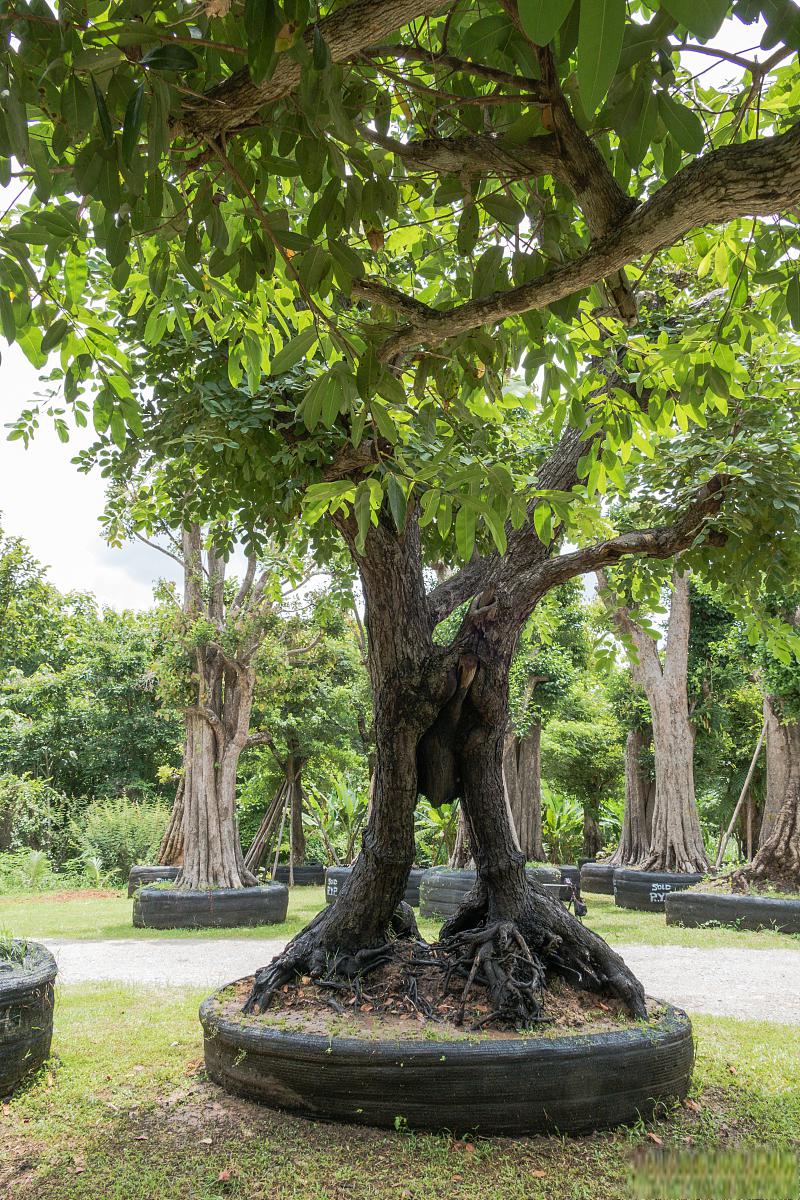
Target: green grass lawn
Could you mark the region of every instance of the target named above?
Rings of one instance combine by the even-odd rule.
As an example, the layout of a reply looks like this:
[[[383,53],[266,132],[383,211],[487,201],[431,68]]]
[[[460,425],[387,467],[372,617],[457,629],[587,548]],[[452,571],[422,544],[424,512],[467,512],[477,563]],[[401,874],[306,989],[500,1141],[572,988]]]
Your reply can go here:
[[[620,1200],[628,1196],[653,1197],[646,1177],[673,1161],[672,1151],[691,1152],[690,1173],[708,1170],[709,1156],[722,1155],[711,1168],[715,1176],[727,1167],[735,1190],[694,1193],[683,1183],[677,1195],[732,1200],[755,1196],[775,1200],[797,1196],[794,1157],[800,1142],[800,1044],[796,1028],[702,1017],[695,1020],[699,1056],[691,1102],[655,1124],[585,1137],[455,1141],[448,1137],[319,1124],[236,1100],[204,1080],[197,1008],[203,992],[94,985],[58,989],[53,1061],[24,1092],[0,1107],[0,1196],[9,1200],[384,1200]],[[767,1151],[770,1178],[755,1185],[750,1176]]]
[[[274,938],[293,936],[324,904],[324,890],[320,887],[296,887],[291,890],[288,918],[283,924],[224,930],[136,930],[131,923],[132,902],[121,892],[95,893],[83,899],[80,893],[71,893],[69,900],[54,894],[0,896],[0,931],[21,937],[78,939],[199,937]],[[589,895],[587,924],[612,943],[642,943],[701,947],[764,948],[800,949],[800,935],[780,934],[768,931],[750,932],[724,928],[688,929],[666,925],[663,913],[652,913],[616,908],[612,897]],[[438,927],[436,922],[424,920],[419,923],[424,936],[433,940]]]

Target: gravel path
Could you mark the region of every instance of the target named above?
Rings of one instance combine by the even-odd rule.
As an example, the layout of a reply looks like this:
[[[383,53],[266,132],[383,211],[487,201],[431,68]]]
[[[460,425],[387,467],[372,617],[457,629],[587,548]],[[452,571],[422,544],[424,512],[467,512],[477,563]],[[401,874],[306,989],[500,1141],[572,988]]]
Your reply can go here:
[[[800,1024],[800,952],[795,950],[709,949],[634,944],[615,946],[643,982],[647,992],[693,1012],[785,1023]],[[253,972],[281,950],[285,942],[277,939],[191,939],[79,941],[46,940],[60,965],[60,983],[71,984],[98,981],[114,981],[155,986],[192,986],[212,988]]]

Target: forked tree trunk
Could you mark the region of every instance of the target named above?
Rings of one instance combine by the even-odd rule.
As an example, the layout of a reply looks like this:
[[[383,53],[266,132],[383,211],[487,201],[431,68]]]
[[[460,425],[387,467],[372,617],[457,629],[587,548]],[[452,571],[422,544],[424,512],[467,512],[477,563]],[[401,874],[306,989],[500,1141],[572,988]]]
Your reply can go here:
[[[759,838],[759,848],[764,846],[771,835],[778,817],[785,803],[791,779],[800,773],[800,720],[783,721],[779,697],[765,695],[764,700],[764,716],[766,723],[766,793],[764,810]]]
[[[707,871],[709,867],[695,797],[693,768],[694,750],[694,730],[689,718],[687,686],[690,613],[688,577],[675,567],[672,579],[672,595],[663,666],[655,642],[612,597],[605,576],[598,574],[600,591],[618,629],[635,646],[636,656],[631,662],[632,677],[644,690],[651,708],[655,766],[655,789],[650,846],[647,854],[638,865],[647,870],[681,872]]]
[[[423,578],[418,520],[411,518],[399,536],[388,512],[368,531],[366,554],[357,554],[355,526],[342,521],[342,529],[359,564],[366,605],[370,674],[375,717],[376,764],[373,802],[360,853],[335,905],[318,914],[274,961],[258,973],[246,1010],[261,1008],[284,982],[298,974],[352,976],[369,965],[375,952],[385,955],[390,928],[415,929],[409,907],[397,911],[414,857],[414,809],[420,792],[436,805],[462,798],[479,880],[455,918],[442,931],[442,937],[467,938],[467,953],[477,954],[494,981],[490,988],[493,1007],[509,1021],[527,1023],[539,1010],[534,994],[550,969],[581,980],[585,986],[622,996],[637,1017],[645,1014],[643,990],[617,954],[525,875],[525,858],[517,841],[503,780],[503,756],[508,720],[509,670],[518,633],[528,615],[521,604],[518,621],[497,622],[490,640],[480,615],[492,609],[481,597],[470,609],[454,642],[448,647],[435,646]],[[517,988],[510,952],[524,942],[531,982]],[[490,971],[490,955],[511,966]]]
[[[504,777],[513,821],[520,847],[527,861],[543,861],[541,789],[541,723],[535,722],[527,733],[522,736],[511,734],[506,737],[503,764]]]
[[[630,730],[627,736],[625,752],[625,805],[620,843],[609,860],[611,864],[622,866],[637,866],[646,859],[650,848],[653,809],[655,793],[655,784],[648,765],[643,761],[653,733],[649,727]]]
[[[239,696],[239,707],[248,709],[241,717],[246,720],[243,736],[228,737],[221,720],[219,726],[208,718],[210,714],[187,713],[187,762],[184,799],[184,863],[175,886],[190,890],[202,890],[220,888],[239,888],[255,885],[256,879],[245,867],[240,842],[236,809],[236,788],[238,761],[246,740],[251,692],[249,696]]]
[[[157,859],[158,865],[171,866],[181,866],[183,861],[183,831],[184,809],[185,779],[185,762],[184,771],[179,782],[167,829],[162,840]]]

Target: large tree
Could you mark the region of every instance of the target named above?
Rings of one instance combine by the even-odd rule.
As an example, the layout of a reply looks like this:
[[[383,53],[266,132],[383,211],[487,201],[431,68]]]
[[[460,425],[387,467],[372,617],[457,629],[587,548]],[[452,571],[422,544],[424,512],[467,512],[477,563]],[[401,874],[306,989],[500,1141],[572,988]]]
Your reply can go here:
[[[745,427],[748,402],[734,348],[744,339],[771,339],[787,315],[800,322],[800,298],[790,254],[795,228],[772,215],[793,210],[800,185],[800,131],[795,124],[797,20],[792,5],[767,3],[766,62],[734,55],[730,87],[707,87],[681,63],[686,43],[696,34],[706,57],[732,58],[707,44],[733,9],[725,2],[613,5],[613,20],[597,20],[598,4],[496,3],[481,11],[424,0],[363,0],[326,8],[314,23],[297,3],[215,4],[192,11],[166,0],[142,13],[139,2],[123,0],[111,16],[7,12],[1,63],[8,84],[0,149],[21,165],[20,186],[34,189],[3,235],[0,316],[37,366],[59,346],[65,401],[83,421],[90,392],[95,425],[121,446],[129,436],[204,464],[209,509],[235,494],[244,523],[288,522],[305,488],[306,516],[338,530],[358,566],[365,598],[376,746],[374,800],[363,846],[341,901],[319,916],[257,980],[254,1004],[296,970],[358,967],[385,938],[413,858],[413,812],[417,794],[463,801],[479,876],[475,891],[444,933],[495,966],[490,989],[494,1008],[514,1022],[529,1020],[549,969],[623,996],[642,1015],[642,989],[618,957],[526,878],[503,794],[502,761],[508,715],[508,674],[519,634],[541,597],[559,583],[632,554],[664,559],[688,548],[706,558],[706,528],[723,509],[728,550],[765,558],[765,531],[795,518],[779,508],[737,524],[756,488],[772,495],[795,461],[784,443],[706,435],[706,413],[734,407]],[[146,344],[156,349],[166,330],[206,329],[223,350],[231,390],[217,395],[133,396],[130,358],[115,313],[97,294],[124,288]],[[663,305],[680,306],[687,277],[712,269],[729,293],[726,303],[667,332]],[[655,521],[620,533],[609,524],[601,495],[644,485]],[[261,381],[313,355],[313,379],[301,404]],[[423,565],[442,557],[465,564],[428,593]],[[468,609],[448,646],[433,641],[435,625],[464,602]],[[520,365],[526,374],[515,393],[504,392],[506,371]],[[13,432],[28,437],[39,417],[31,406]],[[736,17],[752,22],[763,5],[737,2]],[[514,945],[530,951],[512,968]]]

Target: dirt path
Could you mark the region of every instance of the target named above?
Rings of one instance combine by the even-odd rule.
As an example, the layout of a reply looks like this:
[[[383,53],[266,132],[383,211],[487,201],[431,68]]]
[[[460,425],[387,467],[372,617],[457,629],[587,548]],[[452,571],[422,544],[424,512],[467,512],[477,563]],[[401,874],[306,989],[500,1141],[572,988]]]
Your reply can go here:
[[[635,944],[615,946],[643,982],[649,994],[671,1001],[692,1012],[767,1021],[800,1024],[800,952],[795,950],[709,949]],[[106,980],[153,986],[191,986],[212,988],[250,973],[270,960],[286,944],[281,940],[207,939],[168,940],[46,941],[59,962],[62,985]]]

